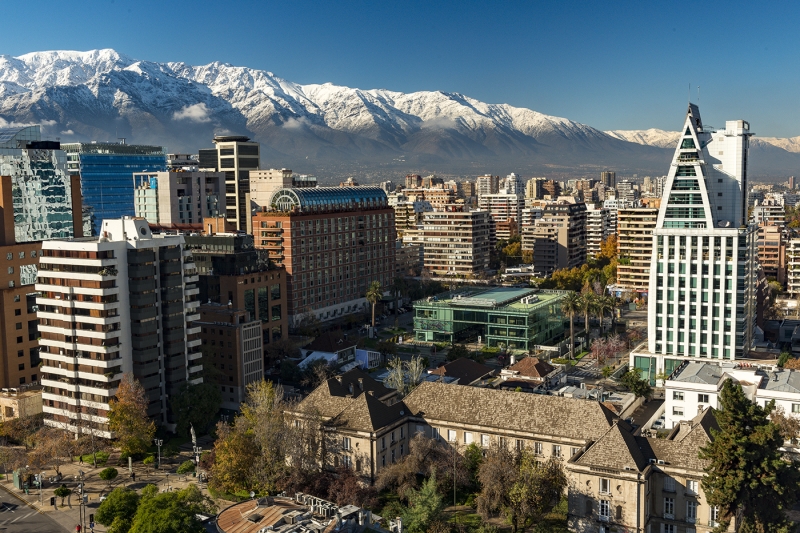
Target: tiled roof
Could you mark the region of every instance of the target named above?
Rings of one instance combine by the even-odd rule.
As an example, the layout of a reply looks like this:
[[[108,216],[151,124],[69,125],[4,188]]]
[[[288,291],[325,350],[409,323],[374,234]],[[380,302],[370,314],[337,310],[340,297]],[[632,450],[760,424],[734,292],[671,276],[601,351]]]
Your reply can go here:
[[[395,391],[386,387],[380,382],[371,377],[369,374],[357,368],[354,368],[336,377],[328,380],[330,390],[332,395],[341,396],[345,396],[350,393],[351,385],[353,392],[353,396],[358,396],[363,392],[372,391],[376,397],[382,399],[395,393]]]
[[[724,369],[717,365],[698,362],[690,362],[676,375],[670,378],[671,381],[675,381],[706,384],[709,385],[714,385],[718,384],[724,373]]]
[[[618,469],[629,467],[641,471],[648,465],[648,458],[644,455],[637,442],[637,438],[632,435],[630,426],[625,421],[618,421],[606,433],[595,442],[576,460],[577,464],[589,465],[599,467]]]
[[[481,426],[490,429],[536,433],[580,440],[597,439],[605,433],[616,417],[601,403],[560,397],[484,388],[453,386],[435,382],[423,382],[403,400],[413,414],[422,416],[429,420]]]
[[[308,345],[303,348],[306,350],[327,352],[330,353],[334,353],[357,345],[357,343],[351,340],[345,340],[342,334],[338,332],[327,331],[322,333]]]
[[[582,465],[609,468],[621,470],[627,467],[633,467],[642,472],[651,461],[664,461],[664,465],[701,471],[705,468],[706,462],[699,458],[699,450],[712,440],[711,430],[718,428],[713,409],[707,409],[690,421],[683,422],[665,439],[638,437],[633,436],[629,425],[623,421],[618,422],[584,452],[574,463]]]
[[[372,432],[380,429],[402,418],[408,411],[406,406],[401,402],[388,406],[369,394],[363,394],[351,401],[349,406],[331,421],[332,425],[349,429]]]
[[[484,377],[490,374],[494,371],[491,367],[476,362],[467,358],[459,358],[430,372],[431,374],[458,378],[458,383],[462,385],[467,385]]]
[[[772,391],[796,393],[800,393],[800,372],[792,370],[783,370],[779,372],[768,372],[766,381],[762,379],[761,388],[765,390]]]
[[[555,370],[555,368],[546,361],[542,361],[536,357],[526,357],[508,368],[508,370],[519,372],[519,375],[534,378],[543,378]]]

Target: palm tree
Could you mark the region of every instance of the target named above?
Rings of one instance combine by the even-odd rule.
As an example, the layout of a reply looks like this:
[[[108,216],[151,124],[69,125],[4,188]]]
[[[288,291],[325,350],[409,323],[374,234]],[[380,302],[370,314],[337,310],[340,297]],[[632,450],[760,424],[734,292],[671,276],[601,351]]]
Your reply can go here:
[[[604,316],[605,312],[610,311],[612,312],[612,326],[613,324],[613,311],[616,305],[616,300],[611,296],[600,296],[597,300],[596,304],[596,308],[598,312],[600,321],[600,326],[602,331],[603,326]]]
[[[561,309],[563,313],[568,315],[569,319],[570,333],[570,358],[573,358],[574,346],[574,320],[575,314],[581,309],[580,302],[581,298],[576,292],[570,292],[561,300]]]
[[[400,276],[394,278],[391,288],[394,298],[395,329],[398,327],[398,315],[399,317],[398,308],[398,300],[402,295],[405,290],[406,286],[405,280]]]
[[[375,311],[377,302],[381,300],[383,293],[382,288],[379,281],[372,281],[367,291],[365,296],[368,301],[372,304],[372,327],[375,328]]]
[[[589,332],[589,315],[594,309],[595,304],[596,296],[593,292],[584,292],[579,298],[579,306],[584,315],[584,328],[587,336]]]

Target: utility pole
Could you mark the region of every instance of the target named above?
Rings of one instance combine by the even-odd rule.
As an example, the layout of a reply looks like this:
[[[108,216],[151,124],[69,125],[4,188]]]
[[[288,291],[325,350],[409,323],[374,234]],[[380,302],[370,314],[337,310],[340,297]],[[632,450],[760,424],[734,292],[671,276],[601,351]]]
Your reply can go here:
[[[158,449],[158,459],[157,466],[160,471],[160,457],[161,459],[160,453],[160,449],[163,444],[163,439],[154,439],[154,441]]]

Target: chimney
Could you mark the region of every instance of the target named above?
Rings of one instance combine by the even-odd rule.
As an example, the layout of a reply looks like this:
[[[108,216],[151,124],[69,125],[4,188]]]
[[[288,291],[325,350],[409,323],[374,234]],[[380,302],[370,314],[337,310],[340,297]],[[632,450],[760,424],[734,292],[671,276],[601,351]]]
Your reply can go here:
[[[511,353],[509,361],[511,367],[512,366],[516,363],[516,357],[513,353],[512,355]]]
[[[364,391],[363,378],[358,378],[359,388],[362,391]]]

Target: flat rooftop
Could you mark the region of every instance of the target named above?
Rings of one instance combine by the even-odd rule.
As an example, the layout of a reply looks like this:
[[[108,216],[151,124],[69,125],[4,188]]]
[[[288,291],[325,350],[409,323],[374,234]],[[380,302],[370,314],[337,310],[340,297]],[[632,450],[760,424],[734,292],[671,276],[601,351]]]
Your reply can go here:
[[[725,373],[725,369],[717,365],[703,362],[689,362],[688,364],[670,377],[669,381],[675,381],[693,383],[698,383],[710,385],[716,385]]]
[[[519,311],[529,311],[534,308],[542,305],[546,305],[563,297],[567,291],[550,291],[531,288],[496,287],[485,289],[465,288],[416,301],[414,305],[426,306],[479,308],[492,309],[503,308]]]

